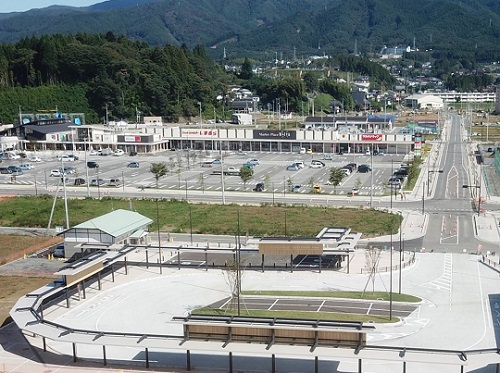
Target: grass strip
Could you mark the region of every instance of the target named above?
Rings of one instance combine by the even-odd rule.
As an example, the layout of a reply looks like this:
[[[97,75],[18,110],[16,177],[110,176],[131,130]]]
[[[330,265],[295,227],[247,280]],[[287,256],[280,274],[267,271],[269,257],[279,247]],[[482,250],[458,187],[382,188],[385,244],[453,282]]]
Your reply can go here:
[[[273,291],[262,290],[258,291],[242,291],[242,295],[272,296],[277,297],[281,296],[300,297],[336,298],[364,300],[372,300],[389,301],[390,294],[387,292],[355,292],[333,291]],[[415,296],[406,294],[392,293],[392,301],[397,302],[402,302],[417,303],[421,301],[421,299]]]

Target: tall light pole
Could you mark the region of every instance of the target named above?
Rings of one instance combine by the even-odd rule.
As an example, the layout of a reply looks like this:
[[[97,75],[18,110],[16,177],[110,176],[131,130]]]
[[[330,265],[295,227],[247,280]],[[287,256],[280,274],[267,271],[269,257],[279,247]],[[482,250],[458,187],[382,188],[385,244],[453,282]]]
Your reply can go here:
[[[373,206],[373,143],[372,146],[370,157],[370,167],[371,179],[370,198],[370,208],[374,207]]]
[[[87,194],[87,198],[90,198],[90,194],[89,179],[89,173],[87,162],[87,149],[86,142],[87,138],[84,138],[84,158],[86,174],[86,182]]]
[[[201,127],[203,126],[202,115],[202,104],[199,100],[198,104],[199,106],[200,124],[200,128]]]
[[[393,267],[392,269],[393,260],[392,262],[393,256],[393,217],[391,214],[391,222],[390,243],[390,279],[389,296],[389,300],[390,304],[389,313],[390,320],[392,320],[392,302],[393,282]]]
[[[69,223],[68,206],[67,202],[67,198],[66,183],[67,179],[65,169],[64,171],[63,157],[61,157],[61,171],[63,183],[64,199],[65,212],[66,224],[66,228],[68,229],[70,228]]]
[[[219,140],[220,151],[221,157],[221,181],[222,199],[222,203],[224,206],[225,202],[225,193],[224,174],[224,166],[223,155],[222,142],[223,141]]]
[[[425,181],[423,182],[422,197],[422,216],[425,212]]]
[[[399,280],[398,293],[401,294],[402,280],[402,234],[403,226],[402,221],[403,223],[403,218],[402,211],[399,211],[399,213],[401,217],[401,222],[399,232]]]

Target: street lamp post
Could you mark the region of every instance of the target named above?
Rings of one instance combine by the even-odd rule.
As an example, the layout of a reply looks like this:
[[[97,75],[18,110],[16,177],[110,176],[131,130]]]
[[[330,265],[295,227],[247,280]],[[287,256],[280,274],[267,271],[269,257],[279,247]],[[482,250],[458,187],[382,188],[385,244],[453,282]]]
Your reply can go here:
[[[373,145],[372,145],[370,157],[370,176],[371,180],[370,197],[370,208],[373,208],[373,169]]]
[[[89,177],[89,169],[87,163],[87,147],[86,142],[87,138],[84,138],[84,152],[86,176],[86,184],[87,194],[87,198],[90,198]]]
[[[203,126],[202,115],[202,104],[199,100],[198,104],[199,106],[200,124],[200,128],[201,127]]]
[[[427,187],[427,194],[429,197],[430,193],[430,173],[443,173],[443,170],[428,170],[428,174]]]
[[[393,278],[393,267],[392,269],[393,260],[392,262],[393,256],[393,223],[392,214],[391,216],[391,220],[390,249],[390,276],[389,297],[389,307],[390,305],[389,312],[389,317],[391,321],[392,319],[392,306]]]
[[[479,189],[478,196],[478,204],[477,213],[478,217],[480,215],[481,207],[481,185],[463,185],[462,187],[465,189],[470,188],[474,188]]]
[[[425,181],[423,182],[422,199],[422,214],[426,213],[425,212]]]
[[[401,294],[402,280],[402,237],[403,223],[402,225],[403,219],[402,213],[400,210],[399,212],[401,216],[401,222],[399,232],[399,279],[398,293]]]

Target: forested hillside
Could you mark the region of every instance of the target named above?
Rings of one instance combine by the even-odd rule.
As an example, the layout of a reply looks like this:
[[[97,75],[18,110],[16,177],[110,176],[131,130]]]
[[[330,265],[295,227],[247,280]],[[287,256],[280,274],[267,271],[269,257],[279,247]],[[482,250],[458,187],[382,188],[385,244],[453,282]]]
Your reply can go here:
[[[185,44],[191,49],[200,44],[210,48],[206,52],[221,59],[224,46],[230,58],[245,56],[271,60],[276,53],[288,60],[317,52],[331,54],[357,51],[362,54],[377,52],[384,46],[415,46],[421,50],[431,50],[439,54],[463,55],[467,58],[490,61],[500,59],[500,7],[499,3],[489,0],[319,0],[139,0],[111,0],[87,8],[53,7],[8,16],[0,14],[0,42],[14,42],[22,38],[47,34],[105,33],[110,31],[117,35],[159,46],[170,44],[179,46]]]
[[[88,122],[102,122],[107,107],[112,118],[134,118],[137,110],[146,115],[160,115],[175,122],[179,117],[189,117],[198,114],[198,101],[210,106],[217,105],[216,97],[225,91],[226,80],[232,77],[217,69],[202,47],[196,47],[191,51],[184,47],[151,47],[144,43],[131,41],[123,37],[116,38],[111,32],[105,35],[80,34],[76,36],[55,35],[24,39],[17,43],[0,45],[0,122],[11,122],[15,119],[20,106],[24,112],[57,108],[63,112],[84,112]]]

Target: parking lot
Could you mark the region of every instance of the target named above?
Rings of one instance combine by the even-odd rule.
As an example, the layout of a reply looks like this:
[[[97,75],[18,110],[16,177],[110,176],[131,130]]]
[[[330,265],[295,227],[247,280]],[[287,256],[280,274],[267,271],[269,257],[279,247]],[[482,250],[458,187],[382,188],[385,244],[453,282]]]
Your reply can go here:
[[[228,152],[211,154],[199,151],[170,151],[152,155],[143,155],[131,156],[127,154],[119,156],[110,155],[104,156],[86,154],[80,151],[75,153],[79,159],[74,161],[62,156],[70,153],[58,152],[36,153],[41,162],[30,161],[35,155],[29,152],[26,159],[3,160],[1,167],[30,163],[34,168],[24,170],[13,178],[11,174],[0,174],[0,183],[12,183],[36,185],[42,193],[44,189],[52,189],[62,182],[61,177],[56,171],[62,168],[73,168],[72,173],[66,175],[66,186],[73,188],[98,188],[105,192],[107,188],[134,187],[140,189],[157,187],[155,177],[150,171],[151,163],[164,162],[170,172],[158,181],[159,188],[189,190],[217,191],[222,189],[222,179],[226,191],[252,191],[259,182],[265,185],[264,191],[268,193],[308,193],[317,192],[327,194],[352,194],[352,190],[356,187],[356,194],[370,195],[370,189],[373,181],[373,195],[382,195],[389,192],[388,180],[404,159],[404,154],[379,155],[355,154],[333,155],[326,157],[321,154],[247,153]],[[329,185],[330,168],[335,167],[340,168],[349,163],[372,165],[373,170],[366,172],[354,172],[345,176],[339,186]],[[239,170],[249,159],[257,159],[260,163],[253,168],[254,173],[251,179],[245,183],[239,175],[222,175],[217,170],[233,167]],[[86,168],[86,161],[98,163],[98,167]],[[211,161],[222,158],[222,164],[209,166]],[[296,163],[303,163],[303,167],[288,167]],[[312,160],[323,162],[324,166]],[[313,185],[320,186],[314,190]]]

